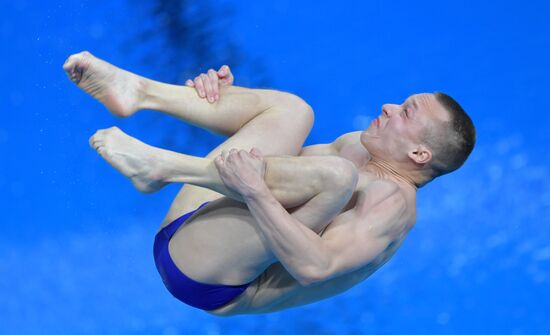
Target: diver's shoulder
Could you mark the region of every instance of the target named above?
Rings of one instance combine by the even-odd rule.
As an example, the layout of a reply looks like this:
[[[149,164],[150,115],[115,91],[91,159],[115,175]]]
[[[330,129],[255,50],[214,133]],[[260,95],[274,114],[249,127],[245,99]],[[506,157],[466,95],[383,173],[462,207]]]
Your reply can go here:
[[[376,192],[383,191],[383,193],[392,193],[400,191],[401,186],[395,182],[387,179],[381,178],[369,172],[360,172],[358,181],[357,185],[357,189],[361,191],[368,192]]]
[[[384,233],[393,239],[402,239],[406,234],[414,225],[416,221],[416,201],[415,194],[411,194],[408,189],[393,181],[376,177],[358,189],[359,196],[355,207],[357,211],[361,216],[370,217],[375,217],[379,220],[384,221]]]
[[[401,213],[409,212],[416,207],[416,196],[414,192],[411,193],[407,187],[391,180],[380,178],[369,173],[360,173],[356,189],[358,193],[358,205],[366,209],[370,209],[378,205]]]
[[[340,149],[344,146],[346,145],[360,143],[360,141],[361,131],[353,131],[355,132],[351,132],[340,135],[339,137],[335,139],[333,143],[332,143],[336,149]]]
[[[358,201],[362,206],[366,206],[368,208],[372,207],[388,199],[398,201],[405,196],[404,195],[400,187],[397,183],[368,174],[360,173],[356,189],[359,195]]]

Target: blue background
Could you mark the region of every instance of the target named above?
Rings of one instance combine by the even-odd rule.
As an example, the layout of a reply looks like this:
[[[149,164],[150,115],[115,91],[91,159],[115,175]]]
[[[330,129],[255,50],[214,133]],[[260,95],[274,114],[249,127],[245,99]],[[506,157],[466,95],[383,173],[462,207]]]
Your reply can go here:
[[[88,147],[88,138],[97,129],[114,125],[150,144],[201,156],[223,139],[204,132],[199,143],[178,132],[186,145],[169,147],[164,140],[165,124],[180,122],[163,116],[158,123],[149,111],[128,119],[117,119],[68,81],[60,66],[69,54],[86,49],[118,66],[154,78],[157,64],[139,62],[139,54],[121,48],[131,30],[147,21],[135,13],[131,2],[89,1],[16,1],[3,4],[0,13],[0,97],[2,117],[0,124],[0,210],[0,334],[237,334],[257,332],[264,334],[550,334],[550,155],[549,151],[550,1],[470,1],[445,3],[437,1],[383,1],[293,2],[289,0],[242,2],[213,2],[213,8],[223,4],[234,9],[220,37],[231,36],[246,53],[263,62],[271,87],[301,95],[316,111],[316,123],[306,144],[328,143],[342,133],[365,128],[385,102],[401,103],[410,93],[442,91],[454,96],[471,115],[478,130],[478,145],[463,169],[434,182],[419,192],[417,225],[395,257],[366,282],[337,297],[308,306],[267,315],[218,318],[178,303],[162,286],[152,260],[152,237],[180,186],[174,184],[154,195],[142,195]],[[255,73],[235,71],[236,85],[251,80]]]

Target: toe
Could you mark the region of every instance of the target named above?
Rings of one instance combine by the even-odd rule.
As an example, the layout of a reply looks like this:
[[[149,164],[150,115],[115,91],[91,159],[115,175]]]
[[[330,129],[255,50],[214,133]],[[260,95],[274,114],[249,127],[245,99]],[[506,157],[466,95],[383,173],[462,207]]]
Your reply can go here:
[[[103,136],[108,132],[110,128],[106,128],[102,129],[99,129],[97,130],[95,135],[102,136]]]
[[[122,132],[120,128],[116,126],[112,126],[112,127],[106,129],[106,131],[113,132]]]
[[[73,56],[69,56],[64,63],[63,66],[64,71],[69,72],[71,71],[74,65],[74,60]]]
[[[67,73],[71,80],[78,84],[81,78],[83,73],[86,69],[89,63],[92,56],[88,51],[84,51],[79,53],[69,56],[63,65],[63,68]]]
[[[90,145],[93,149],[97,150],[101,147],[103,146],[103,141],[97,140],[98,139],[93,139],[90,141]]]
[[[92,148],[93,147],[94,139],[95,135],[94,135],[90,137],[89,140],[89,144]]]
[[[74,70],[75,67],[78,62],[83,56],[83,52],[79,53],[73,54],[68,57],[63,65],[63,67],[65,71]]]
[[[97,148],[98,143],[103,142],[104,136],[101,130],[98,130],[94,135],[90,137],[89,142],[90,146],[94,148]]]
[[[79,62],[79,57],[76,55],[71,55],[65,62],[63,66],[64,71],[66,72],[70,80],[78,84],[82,78],[82,74],[83,70],[78,68]]]

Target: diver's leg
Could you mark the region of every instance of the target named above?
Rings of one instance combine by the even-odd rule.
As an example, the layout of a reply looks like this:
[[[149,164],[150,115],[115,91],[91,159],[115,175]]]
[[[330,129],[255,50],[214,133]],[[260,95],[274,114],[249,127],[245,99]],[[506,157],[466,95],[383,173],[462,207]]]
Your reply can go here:
[[[221,88],[220,99],[217,103],[211,104],[205,99],[199,97],[194,88],[167,84],[151,80],[126,71],[95,57],[87,52],[82,52],[69,57],[63,66],[72,81],[85,91],[100,101],[114,114],[121,117],[127,117],[142,109],[148,109],[157,110],[173,116],[202,128],[227,136],[233,135],[247,123],[260,114],[267,111],[286,111],[300,113],[304,109],[310,108],[301,98],[291,94],[273,90],[248,89],[234,86]]]
[[[307,104],[298,103],[293,106],[274,108],[259,114],[249,121],[234,134],[211,151],[205,158],[213,159],[224,150],[237,149],[249,150],[253,147],[257,147],[266,156],[286,155],[297,156],[301,152],[302,146],[313,125],[314,119],[313,113]],[[173,201],[161,225],[166,225],[182,215],[195,209],[206,201],[212,201],[224,196],[210,189],[189,184],[185,184],[181,189]],[[220,92],[222,100],[225,92]]]
[[[98,99],[115,114],[121,116],[128,116],[141,108],[157,108],[207,129],[232,136],[209,153],[207,157],[212,158],[220,154],[222,150],[228,150],[233,148],[249,150],[253,147],[259,148],[264,155],[298,155],[312,127],[314,119],[312,110],[304,101],[293,95],[281,92],[261,90],[250,90],[233,87],[220,91],[221,100],[212,106],[204,99],[200,99],[192,89],[181,86],[166,85],[152,81],[123,70],[96,58],[86,51],[69,57],[63,66],[70,78],[80,87]],[[208,189],[188,184],[183,186],[173,202],[163,222],[163,226],[185,213],[195,209],[204,202],[214,200],[224,195]]]
[[[212,190],[238,201],[243,202],[241,195],[227,189],[219,175],[212,158],[203,158],[186,155],[150,146],[124,133],[116,127],[98,131],[90,140],[91,145],[114,167],[130,179],[140,191],[149,192],[157,190],[166,184],[172,182],[187,183]],[[295,208],[313,199],[315,204],[323,204],[323,209],[316,213],[309,213],[308,222],[315,226],[320,220],[327,224],[350,199],[341,192],[351,195],[350,190],[354,189],[355,168],[351,162],[336,156],[313,156],[303,157],[281,156],[268,156],[264,158],[266,165],[265,182],[277,200],[286,208]]]

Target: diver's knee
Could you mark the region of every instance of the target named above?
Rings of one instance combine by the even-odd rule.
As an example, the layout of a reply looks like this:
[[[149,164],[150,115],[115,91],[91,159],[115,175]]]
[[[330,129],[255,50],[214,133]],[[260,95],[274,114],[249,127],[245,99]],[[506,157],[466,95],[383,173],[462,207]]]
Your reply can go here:
[[[327,161],[327,166],[326,181],[329,187],[333,190],[338,190],[342,191],[346,193],[354,191],[357,184],[358,178],[358,172],[356,166],[350,161],[344,158],[338,157],[330,157]]]
[[[305,100],[300,97],[296,95],[291,93],[278,91],[277,96],[274,103],[282,109],[292,113],[293,117],[299,119],[303,119],[308,120],[312,125],[314,121],[314,113],[312,108]]]

